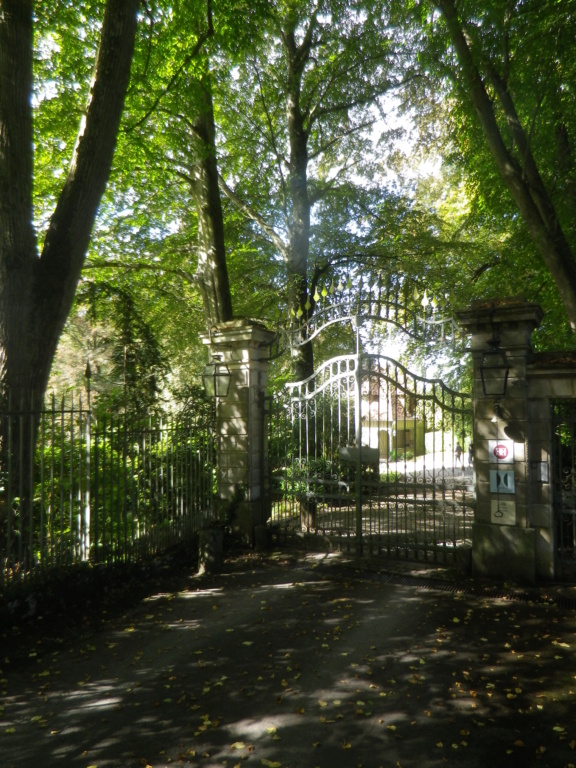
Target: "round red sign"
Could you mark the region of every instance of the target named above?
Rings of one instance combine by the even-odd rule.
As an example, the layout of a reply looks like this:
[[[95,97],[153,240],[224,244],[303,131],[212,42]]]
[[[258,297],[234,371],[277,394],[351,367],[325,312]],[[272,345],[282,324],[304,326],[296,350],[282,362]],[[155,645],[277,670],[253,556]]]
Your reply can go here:
[[[494,447],[493,452],[495,456],[498,460],[503,460],[507,458],[509,452],[507,446],[499,444]]]

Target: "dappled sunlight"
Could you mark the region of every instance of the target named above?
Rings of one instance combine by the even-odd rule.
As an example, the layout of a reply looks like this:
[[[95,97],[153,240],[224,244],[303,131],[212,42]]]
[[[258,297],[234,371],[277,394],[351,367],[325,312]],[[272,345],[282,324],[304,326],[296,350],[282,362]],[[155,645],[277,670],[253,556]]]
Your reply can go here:
[[[223,588],[215,588],[211,589],[186,590],[176,593],[176,597],[180,599],[189,599],[208,598],[218,596],[223,593]]]
[[[222,725],[223,729],[229,733],[232,738],[240,738],[247,739],[251,741],[268,738],[277,734],[280,729],[294,727],[298,725],[300,719],[297,714],[284,714],[280,715],[268,716],[256,719],[250,718],[237,720],[232,724]]]
[[[159,768],[172,764],[220,768],[240,764],[294,768],[411,765],[433,768],[449,763],[461,765],[527,765],[546,754],[540,765],[565,766],[576,762],[574,629],[576,616],[547,605],[475,598],[460,594],[386,585],[370,579],[330,577],[330,571],[310,565],[309,569],[274,568],[212,577],[183,592],[159,593],[125,617],[119,625],[59,653],[37,660],[21,673],[4,672],[6,690],[0,712],[0,747],[9,767],[37,764],[105,768],[146,765]]]

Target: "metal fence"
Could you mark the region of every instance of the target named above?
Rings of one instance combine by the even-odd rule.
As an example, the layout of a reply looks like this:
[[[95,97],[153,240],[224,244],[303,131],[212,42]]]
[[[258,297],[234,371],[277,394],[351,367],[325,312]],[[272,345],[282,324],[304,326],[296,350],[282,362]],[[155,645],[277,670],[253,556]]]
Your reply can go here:
[[[470,543],[473,518],[473,470],[468,456],[472,432],[472,414],[470,394],[454,392],[437,379],[430,380],[411,373],[399,363],[383,356],[364,354],[334,358],[322,365],[311,380],[288,385],[283,393],[272,401],[269,442],[271,524],[286,535],[302,530],[328,538],[336,548],[376,554],[397,555],[411,559],[451,562],[458,546]]]
[[[205,523],[211,510],[215,472],[215,453],[213,445],[213,406],[207,403],[198,403],[182,417],[147,416],[143,417],[113,416],[96,418],[81,400],[57,403],[53,398],[51,406],[38,411],[28,408],[13,409],[1,414],[0,515],[0,588],[15,580],[26,580],[42,571],[87,561],[107,564],[137,560],[158,552],[188,537]]]
[[[573,575],[576,564],[576,401],[571,400],[552,402],[552,477],[557,567],[559,572]]]

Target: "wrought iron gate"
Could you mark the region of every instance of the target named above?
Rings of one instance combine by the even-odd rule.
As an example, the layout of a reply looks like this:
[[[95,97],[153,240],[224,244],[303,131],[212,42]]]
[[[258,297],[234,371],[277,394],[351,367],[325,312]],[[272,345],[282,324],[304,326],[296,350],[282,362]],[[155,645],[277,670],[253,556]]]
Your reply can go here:
[[[553,502],[555,521],[556,548],[559,571],[576,567],[576,401],[568,400],[552,403],[552,456]]]
[[[470,541],[473,516],[473,471],[468,457],[472,432],[471,395],[453,391],[437,379],[427,379],[411,373],[401,364],[387,357],[359,353],[355,355],[337,357],[323,364],[311,379],[286,386],[285,391],[273,400],[270,417],[269,456],[271,509],[271,524],[286,535],[302,530],[329,538],[337,548],[373,554],[397,555],[412,559],[448,562],[458,545]]]

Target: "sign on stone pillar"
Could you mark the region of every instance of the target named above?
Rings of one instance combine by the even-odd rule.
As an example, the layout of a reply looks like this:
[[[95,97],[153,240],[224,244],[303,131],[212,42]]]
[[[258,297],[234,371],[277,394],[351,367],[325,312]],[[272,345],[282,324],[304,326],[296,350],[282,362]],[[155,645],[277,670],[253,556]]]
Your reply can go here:
[[[236,319],[214,327],[209,336],[203,336],[203,342],[210,347],[211,354],[219,354],[232,373],[228,397],[216,400],[217,483],[216,515],[226,520],[249,543],[253,542],[255,527],[265,523],[268,515],[265,505],[264,484],[266,468],[266,436],[265,403],[268,363],[268,350],[275,334],[261,324],[247,319]]]
[[[473,394],[476,485],[476,506],[472,537],[472,567],[474,574],[510,578],[516,581],[533,583],[536,578],[536,535],[530,519],[529,488],[530,484],[527,362],[530,351],[530,336],[542,318],[540,306],[516,299],[507,299],[502,301],[481,302],[458,314],[459,323],[471,336],[470,346],[474,365],[474,389]],[[509,370],[505,394],[497,398],[485,394],[482,384],[481,368],[486,352],[496,344],[505,355]]]
[[[515,495],[514,460],[514,445],[513,441],[505,439],[488,440],[488,453],[490,464],[490,491],[492,495],[491,504],[491,523],[499,525],[516,525],[516,505],[515,500],[510,500],[510,495]]]
[[[491,463],[495,463],[499,465],[504,464],[514,464],[514,443],[512,440],[504,439],[494,439],[488,441],[489,453],[489,458]]]

